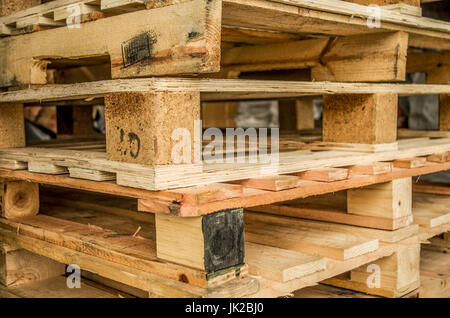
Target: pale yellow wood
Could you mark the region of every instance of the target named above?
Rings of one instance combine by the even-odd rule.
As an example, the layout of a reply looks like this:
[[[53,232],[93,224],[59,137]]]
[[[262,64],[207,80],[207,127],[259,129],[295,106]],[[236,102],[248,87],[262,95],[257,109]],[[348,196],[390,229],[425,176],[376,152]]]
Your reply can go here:
[[[257,276],[262,276],[280,282],[284,282],[311,274],[318,271],[325,270],[326,266],[326,260],[322,257],[273,247],[247,242],[245,246],[246,252],[245,260],[249,267],[249,274]]]
[[[65,274],[65,265],[54,261],[45,257],[35,254],[34,254],[22,249],[11,250],[6,247],[0,247],[0,283],[7,286],[15,286],[32,283],[38,281],[44,280],[55,276],[59,276]]]
[[[358,268],[351,271],[349,278],[344,276],[337,277],[324,281],[324,283],[348,289],[364,292],[369,294],[387,297],[400,297],[420,287],[420,244],[414,244],[405,247],[394,254]],[[379,286],[375,279],[379,273]],[[378,268],[374,271],[373,267]]]
[[[5,218],[9,219],[12,218],[17,218],[31,216],[38,214],[39,210],[39,184],[23,181],[0,181],[0,201],[1,215]]]
[[[353,189],[348,190],[347,201],[347,205],[348,213],[353,214],[371,216],[376,216],[394,219],[411,215],[412,203],[412,182],[411,178],[406,178],[402,179],[398,179],[387,183],[378,184],[366,187]]]

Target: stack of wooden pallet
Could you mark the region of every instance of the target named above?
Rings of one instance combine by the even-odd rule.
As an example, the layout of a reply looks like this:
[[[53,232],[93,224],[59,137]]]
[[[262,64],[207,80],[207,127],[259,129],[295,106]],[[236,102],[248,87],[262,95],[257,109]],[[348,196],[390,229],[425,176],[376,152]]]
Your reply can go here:
[[[0,199],[1,282],[11,288],[5,294],[33,296],[13,286],[45,278],[57,284],[66,264],[78,264],[86,278],[122,291],[123,295],[177,297],[279,297],[321,282],[375,295],[398,297],[413,293],[420,288],[420,244],[450,230],[449,186],[413,183],[413,177],[450,169],[450,27],[449,23],[422,17],[418,1],[391,1],[397,5],[381,7],[377,28],[370,24],[374,17],[363,1],[269,0],[199,0],[163,1],[56,0],[26,9],[18,4],[20,11],[0,17],[0,166]],[[201,119],[201,106],[227,107],[230,101],[261,99],[281,99],[292,102],[299,118],[312,112],[311,96],[323,96],[323,127],[313,138],[298,132],[280,136],[278,166],[250,161],[228,164],[195,161],[179,164],[171,155],[177,141],[171,138],[173,130],[181,128],[190,133],[188,157],[198,158],[201,153],[195,123]],[[398,96],[440,94],[440,131],[397,131]],[[23,106],[57,106],[58,114],[65,114],[72,137],[38,144],[25,143]],[[105,104],[107,138],[100,138],[79,122],[90,119],[91,107]],[[427,72],[427,84],[402,84],[407,72]],[[370,284],[373,267],[379,269],[379,283]],[[9,1],[0,0],[1,13]]]

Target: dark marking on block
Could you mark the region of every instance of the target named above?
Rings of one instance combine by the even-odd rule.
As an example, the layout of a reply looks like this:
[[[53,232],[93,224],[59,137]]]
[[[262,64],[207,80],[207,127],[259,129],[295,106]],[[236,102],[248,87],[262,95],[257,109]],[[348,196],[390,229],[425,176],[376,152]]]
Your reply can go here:
[[[243,209],[235,209],[231,210],[225,210],[215,213],[203,216],[202,223],[202,228],[204,236],[204,252],[205,270],[208,272],[213,272],[235,266],[240,265],[244,263],[244,226]]]
[[[150,60],[152,53],[154,45],[157,41],[155,36],[149,32],[146,32],[134,37],[126,42],[122,43],[122,54],[123,66],[124,68],[129,67],[140,62],[146,61]]]
[[[188,35],[188,39],[191,40],[199,36],[200,34],[199,32],[193,31],[191,32],[189,32]]]
[[[141,143],[140,139],[137,134],[131,132],[128,135],[130,147],[130,154],[135,160],[139,155],[141,147]]]

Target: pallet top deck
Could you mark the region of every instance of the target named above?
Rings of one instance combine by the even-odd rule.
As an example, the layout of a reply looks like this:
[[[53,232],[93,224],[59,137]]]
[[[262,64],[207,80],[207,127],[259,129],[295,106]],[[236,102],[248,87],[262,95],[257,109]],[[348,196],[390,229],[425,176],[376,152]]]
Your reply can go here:
[[[255,13],[260,14],[265,11],[275,13],[297,14],[310,20],[317,19],[327,22],[332,22],[355,26],[354,33],[358,31],[357,24],[361,25],[361,20],[366,21],[371,15],[366,6],[337,0],[222,0],[213,0],[221,3],[224,14],[224,25],[231,26],[235,20],[238,27],[263,27],[260,22],[249,19],[247,23],[241,20],[244,13]],[[162,7],[175,4],[171,1],[164,3],[159,2],[146,4],[142,1],[82,0],[56,0],[0,18],[0,24],[11,26],[23,19],[38,16],[51,17],[58,21],[55,12],[63,10],[74,5],[87,5],[98,6],[98,10],[118,14],[127,13],[131,11]],[[408,15],[380,7],[382,28],[386,30],[395,30],[401,26],[409,28],[412,33],[424,31],[450,33],[450,23],[432,19]],[[337,34],[323,28],[320,30],[326,34]],[[346,31],[334,29],[333,32],[352,32],[350,27]],[[281,31],[288,26],[280,26],[277,28]],[[189,2],[193,0],[176,1],[176,3]],[[346,22],[341,18],[347,18]],[[265,19],[266,15],[260,17]]]
[[[395,93],[406,96],[412,95],[445,94],[450,93],[450,85],[412,84],[379,84],[351,83],[317,82],[278,81],[262,80],[224,79],[197,79],[175,78],[150,78],[148,79],[125,79],[62,85],[50,85],[22,90],[0,93],[0,103],[35,103],[70,100],[77,100],[101,98],[106,94],[128,92],[198,92],[202,94],[202,100],[207,101],[270,98],[284,98],[306,96],[310,95],[315,96],[326,94],[358,94]]]

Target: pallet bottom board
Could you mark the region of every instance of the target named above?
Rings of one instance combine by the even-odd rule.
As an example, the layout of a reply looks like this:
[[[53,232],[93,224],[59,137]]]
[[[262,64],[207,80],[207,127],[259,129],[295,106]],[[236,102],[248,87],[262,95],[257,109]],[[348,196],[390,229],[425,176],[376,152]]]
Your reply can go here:
[[[59,276],[53,278],[16,287],[10,287],[8,288],[0,285],[0,298],[127,298],[131,297],[130,295],[101,286],[92,282],[85,282],[84,278],[81,281],[81,288],[73,288],[71,289],[67,287],[67,278],[63,276]]]

